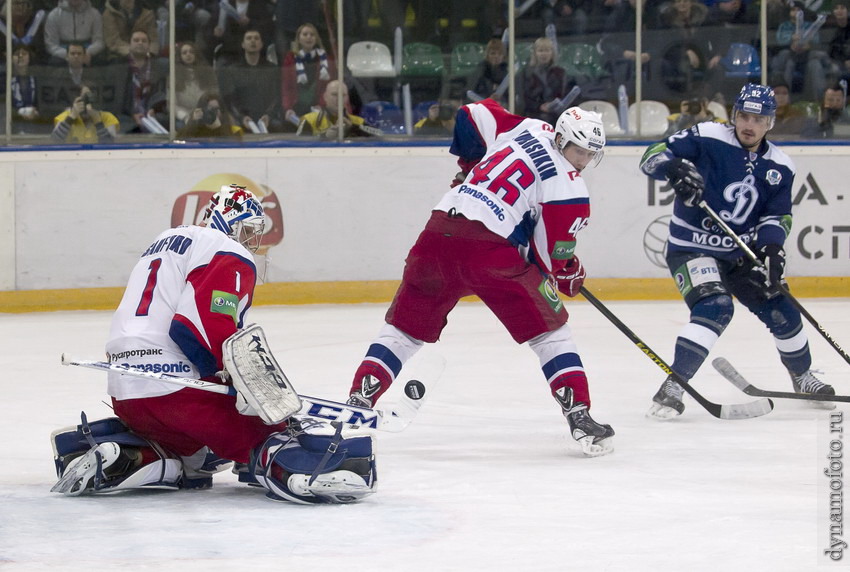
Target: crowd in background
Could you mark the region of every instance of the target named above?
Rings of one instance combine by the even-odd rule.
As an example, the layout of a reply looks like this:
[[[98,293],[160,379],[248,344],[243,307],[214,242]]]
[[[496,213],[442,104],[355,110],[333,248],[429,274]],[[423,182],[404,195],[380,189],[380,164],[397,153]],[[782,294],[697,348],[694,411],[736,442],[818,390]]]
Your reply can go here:
[[[105,143],[117,140],[218,138],[357,137],[396,136],[449,137],[458,106],[490,96],[520,114],[553,121],[566,106],[601,101],[617,105],[623,91],[631,104],[640,78],[643,98],[662,102],[669,110],[669,131],[703,120],[724,120],[724,112],[744,82],[761,80],[763,66],[781,101],[774,136],[840,138],[850,135],[846,97],[850,65],[850,24],[846,0],[767,0],[767,38],[759,33],[760,0],[643,0],[642,53],[635,53],[636,0],[544,0],[516,3],[513,46],[508,45],[508,8],[504,0],[430,2],[422,0],[344,0],[343,43],[339,45],[336,0],[174,0],[173,19],[165,0],[6,0],[1,6],[2,32],[11,36],[11,53],[0,43],[10,111],[10,134],[46,142]],[[348,57],[358,42],[383,46],[403,64],[390,73],[354,73]],[[766,42],[768,59],[760,62],[762,39]],[[169,67],[173,49],[174,86]],[[512,51],[517,65],[508,65]]]

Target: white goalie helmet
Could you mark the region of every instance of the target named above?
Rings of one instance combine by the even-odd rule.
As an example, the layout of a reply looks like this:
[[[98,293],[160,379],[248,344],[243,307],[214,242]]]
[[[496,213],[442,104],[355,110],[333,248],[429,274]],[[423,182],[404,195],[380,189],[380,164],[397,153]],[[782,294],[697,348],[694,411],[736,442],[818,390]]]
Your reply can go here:
[[[606,139],[602,118],[599,113],[583,109],[579,107],[571,107],[563,112],[559,117],[555,125],[556,146],[561,153],[570,142],[582,148],[595,153],[593,165],[598,164],[602,157]]]
[[[235,184],[221,186],[220,191],[212,196],[202,221],[205,225],[220,231],[232,238],[247,248],[252,252],[256,252],[260,245],[265,226],[265,217],[263,208],[258,200],[246,187]]]

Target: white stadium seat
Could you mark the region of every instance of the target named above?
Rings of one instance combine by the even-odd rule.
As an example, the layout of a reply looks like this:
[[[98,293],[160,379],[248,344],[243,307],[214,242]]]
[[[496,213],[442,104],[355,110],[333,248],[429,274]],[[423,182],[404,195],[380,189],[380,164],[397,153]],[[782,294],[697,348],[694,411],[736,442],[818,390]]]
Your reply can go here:
[[[589,100],[583,102],[578,106],[583,109],[593,111],[601,114],[606,136],[616,136],[625,134],[620,125],[619,116],[616,108],[611,102],[600,100]]]
[[[351,44],[347,56],[347,66],[354,77],[394,77],[396,74],[391,53],[388,47],[384,44],[372,41],[364,41]]]
[[[637,129],[637,102],[631,104],[629,108],[629,129],[631,134],[640,134],[640,136],[656,136],[663,135],[667,132],[668,126],[668,118],[670,114],[669,108],[663,103],[658,101],[645,100],[641,102],[641,117],[640,130]]]

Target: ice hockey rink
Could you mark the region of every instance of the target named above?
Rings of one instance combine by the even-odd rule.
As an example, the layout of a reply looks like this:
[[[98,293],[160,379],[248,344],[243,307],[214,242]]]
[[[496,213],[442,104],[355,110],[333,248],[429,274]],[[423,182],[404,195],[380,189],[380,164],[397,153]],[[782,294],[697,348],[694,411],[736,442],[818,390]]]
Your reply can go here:
[[[0,469],[0,570],[298,570],[357,569],[379,571],[622,571],[699,570],[800,571],[843,565],[850,555],[834,563],[823,551],[830,548],[829,489],[845,477],[825,476],[829,446],[840,455],[844,408],[824,412],[798,401],[777,400],[775,411],[761,418],[735,421],[716,420],[689,397],[684,417],[665,423],[644,418],[651,398],[665,374],[588,302],[568,302],[571,324],[589,374],[595,418],[617,430],[613,455],[586,459],[568,436],[567,425],[549,392],[534,354],[525,346],[517,346],[483,304],[461,303],[435,349],[447,359],[446,371],[412,424],[402,433],[377,433],[379,492],[357,505],[298,506],[266,500],[261,489],[240,485],[229,471],[216,475],[214,489],[204,491],[144,492],[70,498],[48,492],[55,479],[49,436],[54,429],[79,423],[80,410],[91,420],[108,416],[105,373],[59,365],[63,351],[77,358],[102,359],[110,312],[90,311],[0,315],[3,413],[0,417],[3,456]],[[344,400],[351,375],[383,320],[385,304],[254,307],[252,320],[262,324],[277,358],[300,393]],[[767,331],[739,305],[734,320],[711,354],[728,358],[752,383],[765,389],[791,390]],[[688,317],[683,302],[609,302],[605,304],[655,351],[670,362],[675,335]],[[850,395],[850,365],[807,324],[815,365],[840,394]],[[850,341],[850,302],[846,299],[805,299],[800,301],[839,343]],[[706,362],[694,386],[708,398],[723,404],[752,400],[723,379]],[[833,531],[833,541],[846,540],[850,530]],[[381,403],[392,403],[393,391]]]

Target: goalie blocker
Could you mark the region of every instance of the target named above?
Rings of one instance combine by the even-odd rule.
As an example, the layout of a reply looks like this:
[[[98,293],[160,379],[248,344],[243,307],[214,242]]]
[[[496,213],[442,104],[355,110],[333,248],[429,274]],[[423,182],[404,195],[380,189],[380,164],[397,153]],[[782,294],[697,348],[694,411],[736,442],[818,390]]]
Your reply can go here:
[[[302,405],[301,400],[269,349],[263,330],[258,324],[252,324],[229,337],[223,344],[223,359],[226,371],[237,394],[237,408],[241,414],[258,415],[268,426],[280,423],[301,409]]]

